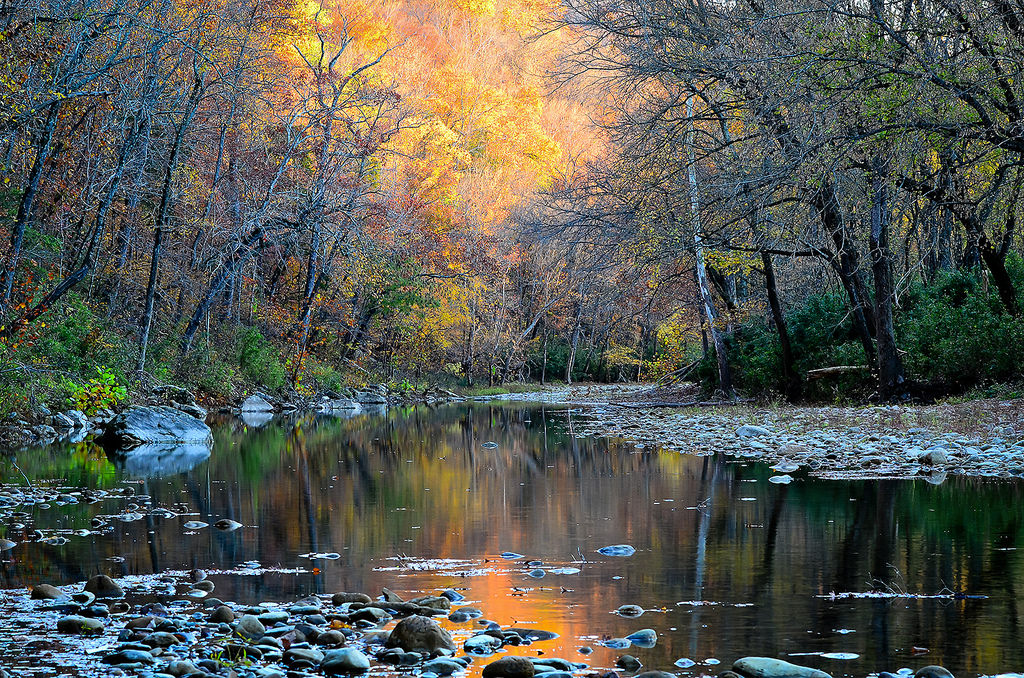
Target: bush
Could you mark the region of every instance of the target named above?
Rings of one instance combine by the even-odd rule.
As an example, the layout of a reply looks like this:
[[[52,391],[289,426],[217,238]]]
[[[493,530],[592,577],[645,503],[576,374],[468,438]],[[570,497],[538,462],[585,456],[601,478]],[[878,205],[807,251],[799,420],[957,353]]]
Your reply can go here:
[[[238,366],[244,378],[248,381],[270,389],[280,389],[287,383],[287,373],[283,364],[278,349],[256,328],[250,327],[242,330],[237,337],[235,344]]]
[[[119,383],[117,378],[111,370],[104,366],[96,367],[97,377],[88,380],[86,384],[74,387],[70,400],[73,407],[91,416],[100,410],[112,408],[127,397],[127,389],[123,384]]]
[[[1020,376],[1019,351],[1024,342],[1024,320],[1007,314],[994,289],[985,290],[981,279],[971,272],[952,272],[941,275],[932,285],[916,287],[908,300],[908,311],[900,316],[898,329],[901,348],[906,351],[905,359],[908,370],[915,378],[967,388],[984,381],[1013,379]],[[1017,269],[1020,263],[1012,262]]]

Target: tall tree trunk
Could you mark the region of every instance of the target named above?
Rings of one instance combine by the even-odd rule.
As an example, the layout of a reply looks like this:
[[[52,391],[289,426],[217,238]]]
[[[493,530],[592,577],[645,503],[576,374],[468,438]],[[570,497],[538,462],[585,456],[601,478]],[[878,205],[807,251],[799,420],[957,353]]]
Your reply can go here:
[[[685,146],[688,156],[688,176],[690,196],[691,218],[697,281],[709,332],[716,355],[719,379],[719,388],[728,399],[734,396],[724,336],[716,325],[717,316],[705,262],[702,242],[699,210],[700,206],[696,174],[696,160],[694,148],[693,94],[686,99],[687,125]]]
[[[135,370],[141,374],[144,370],[150,332],[155,306],[155,299],[159,265],[162,250],[164,229],[159,225],[155,230],[150,269],[145,300],[145,305],[139,332],[139,355]]]
[[[886,162],[875,160],[872,174],[872,196],[870,242],[873,275],[875,287],[879,392],[882,400],[890,400],[900,394],[905,381],[904,368],[898,352],[893,319],[893,302],[894,292],[889,243],[890,222],[891,216],[888,202]]]
[[[867,365],[873,369],[877,359],[872,332],[865,313],[866,301],[856,282],[856,263],[845,235],[845,227],[839,208],[839,203],[832,183],[827,181],[815,197],[815,205],[824,230],[829,233],[837,247],[837,253],[831,258],[830,263],[837,274],[848,296],[854,323],[854,329],[862,345]]]
[[[179,124],[175,126],[175,136],[165,172],[160,202],[154,222],[155,226],[154,241],[150,270],[145,299],[145,306],[139,329],[139,356],[135,371],[141,374],[144,370],[150,332],[154,314],[156,290],[160,259],[165,231],[169,222],[172,206],[172,190],[175,171],[177,167],[186,132],[198,108],[203,88],[202,76],[196,72],[187,110]]]
[[[56,104],[50,106],[45,125],[38,144],[38,149],[23,193],[20,200],[18,212],[11,233],[10,250],[0,286],[3,290],[0,299],[0,309],[6,310],[10,303],[26,227],[31,218],[35,200],[45,164],[48,158],[60,105]]]
[[[766,252],[760,252],[765,276],[765,286],[773,321],[779,336],[784,380],[787,399],[792,402],[799,398],[801,389],[801,382],[795,370],[793,354],[788,329],[779,299],[772,255]]]

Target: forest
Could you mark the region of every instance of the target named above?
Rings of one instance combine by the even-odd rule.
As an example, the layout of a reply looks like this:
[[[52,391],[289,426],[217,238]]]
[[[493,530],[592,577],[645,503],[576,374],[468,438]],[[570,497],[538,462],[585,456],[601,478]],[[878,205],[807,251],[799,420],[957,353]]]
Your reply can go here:
[[[430,383],[469,389],[524,382],[700,380],[709,395],[829,401],[924,399],[1020,382],[1024,275],[1018,219],[1024,172],[1024,5],[1018,0],[739,0],[249,0],[5,0],[0,6],[0,402],[4,412],[71,399],[84,388],[105,388],[114,399],[159,384],[183,384],[214,400],[251,388],[310,394],[380,381],[408,390]]]

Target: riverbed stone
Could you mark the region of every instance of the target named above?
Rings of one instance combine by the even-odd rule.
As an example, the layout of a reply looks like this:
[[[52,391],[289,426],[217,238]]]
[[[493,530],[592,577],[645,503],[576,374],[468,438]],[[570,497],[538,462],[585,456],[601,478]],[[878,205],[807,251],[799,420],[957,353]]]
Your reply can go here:
[[[235,632],[242,637],[252,640],[259,640],[266,632],[266,628],[259,618],[251,614],[246,614],[239,619],[235,627]]]
[[[59,633],[80,635],[97,635],[103,633],[105,628],[103,622],[97,619],[78,615],[69,615],[58,620],[57,625],[57,630]]]
[[[364,593],[358,593],[341,592],[333,594],[331,599],[332,605],[339,606],[348,603],[359,603],[368,604],[372,603],[372,598],[368,595]]]
[[[155,658],[149,652],[136,649],[122,649],[107,655],[102,660],[103,663],[115,665],[142,664],[147,665],[155,663]]]
[[[771,435],[771,431],[764,427],[753,425],[744,425],[737,428],[736,433],[738,437],[746,439],[770,436]]]
[[[31,599],[38,600],[58,600],[70,597],[57,587],[49,584],[39,584],[32,587],[31,595]]]
[[[653,671],[648,671],[637,674],[633,678],[677,678],[674,674],[658,670],[651,670]]]
[[[625,638],[638,647],[645,648],[651,648],[655,646],[657,642],[657,633],[652,629],[647,628],[630,634]]]
[[[629,654],[620,656],[616,660],[615,665],[625,671],[634,672],[640,669],[644,665],[635,657]]]
[[[335,675],[359,673],[367,671],[370,667],[369,659],[363,652],[353,648],[341,648],[343,649],[332,650],[326,653],[320,665],[322,670],[329,675]]]
[[[123,598],[125,594],[123,589],[107,575],[98,574],[90,578],[86,583],[84,589],[87,592],[92,594],[98,599]]]
[[[423,651],[431,653],[443,648],[454,651],[456,647],[449,633],[428,617],[417,615],[413,615],[402,620],[395,626],[385,643],[386,647],[399,647],[406,651]]]
[[[826,672],[773,658],[752,656],[739,659],[734,662],[732,666],[733,670],[746,678],[832,678]]]
[[[408,602],[435,610],[444,611],[450,610],[451,606],[451,602],[447,597],[441,596],[426,596],[413,599]]]
[[[953,674],[947,669],[941,666],[935,665],[930,665],[918,669],[914,674],[914,678],[954,678]]]
[[[502,658],[485,666],[482,672],[483,678],[532,678],[535,672],[534,665],[528,658],[515,656],[511,656]]]
[[[197,666],[190,661],[184,660],[175,660],[170,662],[162,669],[164,673],[180,678],[183,676],[199,672],[200,670]]]
[[[460,663],[447,658],[439,658],[428,662],[422,666],[422,670],[431,672],[441,676],[447,676],[459,671],[463,670],[467,668]]]

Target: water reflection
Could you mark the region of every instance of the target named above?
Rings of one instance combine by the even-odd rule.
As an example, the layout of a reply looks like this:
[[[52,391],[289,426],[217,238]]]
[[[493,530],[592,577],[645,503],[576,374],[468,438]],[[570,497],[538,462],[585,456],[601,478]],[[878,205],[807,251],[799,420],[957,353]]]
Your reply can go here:
[[[384,585],[406,594],[456,586],[499,624],[529,625],[560,633],[562,638],[515,651],[544,653],[610,666],[619,652],[596,645],[649,626],[660,634],[655,648],[629,650],[649,668],[669,668],[677,658],[730,661],[745,654],[857,653],[855,661],[799,655],[792,660],[826,669],[835,676],[940,663],[965,676],[1021,669],[1024,662],[1018,593],[1024,585],[1020,483],[949,479],[940,485],[917,482],[825,482],[801,478],[789,485],[770,485],[768,468],[715,457],[688,457],[570,435],[578,415],[559,409],[477,404],[437,409],[411,408],[376,414],[275,419],[257,426],[233,418],[218,425],[213,456],[184,473],[162,477],[115,467],[89,442],[19,457],[20,465],[33,480],[64,478],[75,484],[110,487],[125,483],[164,506],[188,506],[192,514],[119,524],[110,534],[74,539],[64,547],[24,544],[5,556],[0,575],[3,587],[82,579],[100,570],[116,575],[195,567],[228,568],[247,562],[309,570],[299,575],[215,576],[218,597],[252,603],[341,590],[376,592]],[[111,506],[100,504],[34,511],[36,527],[80,529]],[[247,526],[229,534],[209,528],[188,535],[182,524],[198,519],[212,524],[223,517]],[[579,566],[580,573],[529,577],[531,559],[550,567]],[[628,558],[602,556],[597,548],[626,543],[638,550]],[[884,599],[834,599],[829,595],[874,590],[895,596]],[[626,602],[649,610],[636,620],[610,614]],[[337,551],[340,560],[310,560],[302,554]],[[700,663],[682,673],[716,672],[720,667]],[[902,595],[943,593],[958,594],[939,599],[915,599]],[[589,659],[576,652],[581,644],[599,648]],[[16,472],[0,462],[5,481],[16,481]],[[499,558],[503,550],[525,554],[519,561]]]

